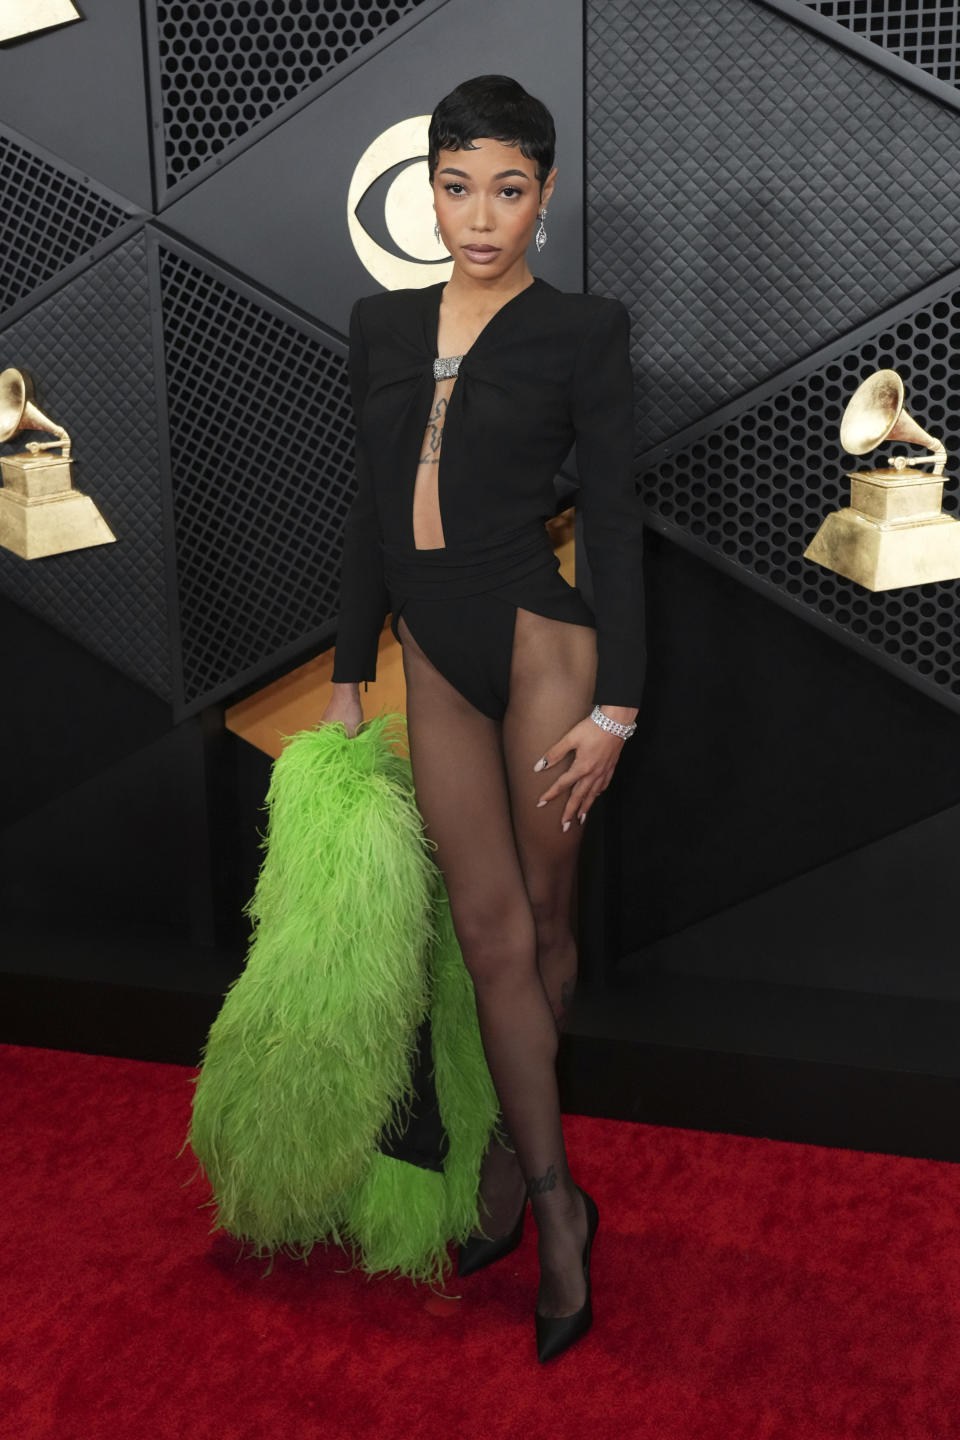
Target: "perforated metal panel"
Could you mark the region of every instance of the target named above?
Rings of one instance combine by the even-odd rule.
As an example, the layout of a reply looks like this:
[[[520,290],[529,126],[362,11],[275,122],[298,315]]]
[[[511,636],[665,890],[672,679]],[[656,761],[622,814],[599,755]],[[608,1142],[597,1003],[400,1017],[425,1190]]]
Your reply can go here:
[[[420,4],[423,0],[397,0],[391,5],[374,0],[196,0],[195,4],[158,0],[157,28],[167,184],[173,185],[243,135]]]
[[[639,444],[642,449],[753,389],[756,385],[960,265],[960,187],[956,183],[960,115],[826,39],[749,0],[697,7],[696,25],[684,0],[590,0],[587,6],[587,217],[588,289],[620,297],[632,312]]]
[[[0,132],[0,322],[5,311],[125,224],[130,215],[94,190],[64,173]]]
[[[841,358],[814,366],[807,375],[741,412],[645,471],[640,485],[652,511],[753,577],[779,589],[793,600],[953,697],[960,697],[960,583],[930,584],[874,594],[804,558],[802,553],[828,512],[849,504],[848,472],[864,463],[842,452],[837,435],[844,407],[860,380],[877,368],[895,367],[905,379],[906,406],[929,431],[943,438],[956,474],[960,460],[960,349],[960,275],[955,288],[887,328],[882,326]],[[957,480],[946,485],[944,509],[959,510]],[[905,449],[888,445],[881,454]]]
[[[802,0],[810,9],[843,25],[855,33],[893,53],[938,79],[955,86],[960,84],[960,8],[956,4],[922,3],[918,0]]]
[[[345,357],[315,335],[296,328],[168,248],[161,248],[163,320],[185,704],[192,705],[236,685],[311,629],[335,618],[339,602],[339,569],[343,527],[354,492],[353,423]]]

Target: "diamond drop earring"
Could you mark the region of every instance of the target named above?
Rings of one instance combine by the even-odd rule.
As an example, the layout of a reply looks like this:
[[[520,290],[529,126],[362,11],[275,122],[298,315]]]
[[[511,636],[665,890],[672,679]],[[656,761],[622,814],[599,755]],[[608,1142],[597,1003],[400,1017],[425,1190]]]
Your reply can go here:
[[[547,241],[547,234],[544,223],[544,219],[547,213],[546,208],[542,208],[539,213],[540,224],[534,236],[538,252],[540,252]]]
[[[435,237],[438,243],[440,242],[440,238],[439,223],[436,219],[434,229]]]

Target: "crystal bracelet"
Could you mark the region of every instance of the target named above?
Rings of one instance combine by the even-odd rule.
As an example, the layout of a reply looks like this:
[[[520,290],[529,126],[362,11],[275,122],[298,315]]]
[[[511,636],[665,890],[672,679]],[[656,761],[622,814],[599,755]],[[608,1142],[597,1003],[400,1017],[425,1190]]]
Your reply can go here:
[[[624,739],[628,738],[633,735],[637,727],[636,721],[626,725],[615,721],[604,714],[599,705],[595,705],[589,717],[601,728]]]

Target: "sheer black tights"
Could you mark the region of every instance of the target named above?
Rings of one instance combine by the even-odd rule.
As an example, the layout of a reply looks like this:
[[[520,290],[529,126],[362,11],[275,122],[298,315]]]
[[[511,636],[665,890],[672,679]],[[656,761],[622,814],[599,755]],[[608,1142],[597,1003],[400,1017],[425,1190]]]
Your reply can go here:
[[[577,959],[572,919],[576,858],[582,832],[576,819],[565,835],[560,825],[564,796],[538,809],[536,801],[573,755],[543,773],[532,768],[544,751],[590,711],[596,668],[595,630],[550,619],[519,608],[516,615],[509,704],[502,723],[483,715],[440,674],[417,644],[402,615],[398,623],[407,689],[408,729],[417,802],[449,894],[454,925],[475,993],[481,1035],[510,1150],[492,1143],[480,1178],[489,1234],[503,1233],[516,1218],[526,1189],[537,1224],[541,1278],[537,1307],[543,1315],[569,1314],[583,1303],[582,1250],[586,1235],[586,1212],[567,1165],[555,1071],[558,1036],[575,985]]]

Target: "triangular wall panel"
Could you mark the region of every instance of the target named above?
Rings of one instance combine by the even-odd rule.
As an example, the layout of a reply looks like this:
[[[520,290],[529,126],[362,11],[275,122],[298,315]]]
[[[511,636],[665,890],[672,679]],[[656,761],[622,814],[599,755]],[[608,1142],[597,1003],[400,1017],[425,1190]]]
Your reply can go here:
[[[4,198],[0,211],[0,325],[4,324],[7,311],[23,309],[35,292],[40,292],[56,277],[94,252],[137,220],[137,210],[105,195],[101,189],[62,169],[0,127],[0,192]]]
[[[0,48],[0,121],[146,211],[152,208],[150,137],[140,4],[135,0],[84,0],[78,5],[82,19],[53,30],[31,34]]]
[[[620,296],[632,311],[639,449],[644,449],[727,403],[960,265],[960,188],[956,183],[960,113],[755,0],[696,6],[696,24],[685,0],[610,0],[587,6],[587,288]]]
[[[171,697],[171,669],[155,368],[144,232],[140,232],[0,331],[0,370],[12,365],[25,370],[36,381],[38,406],[71,434],[75,486],[92,497],[116,536],[116,542],[28,561],[0,547],[0,591],[161,696]],[[30,433],[21,432],[0,447],[3,454],[22,450]]]
[[[171,189],[258,127],[288,103],[418,8],[424,0],[397,0],[391,5],[358,4],[353,0],[326,0],[322,5],[301,0],[262,0],[257,6],[240,0],[214,0],[186,5],[169,0],[157,0],[148,20],[148,38],[157,91],[158,177],[161,191]]]
[[[809,9],[912,65],[935,79],[960,88],[960,11],[955,3],[941,3],[937,0],[876,0],[868,6],[860,0],[803,0]]]
[[[160,237],[158,243],[170,456],[183,679],[177,701],[189,706],[221,695],[300,645],[329,639],[337,612],[342,531],[354,491],[353,419],[343,347],[311,326],[292,323],[247,287],[237,288],[226,274]]]

